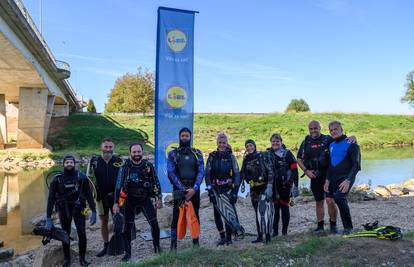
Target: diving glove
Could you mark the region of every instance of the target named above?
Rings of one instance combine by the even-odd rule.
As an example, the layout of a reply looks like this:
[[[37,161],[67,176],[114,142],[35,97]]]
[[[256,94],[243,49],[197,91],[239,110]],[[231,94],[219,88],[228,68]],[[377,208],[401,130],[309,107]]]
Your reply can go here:
[[[294,198],[298,197],[300,193],[299,194],[299,190],[298,186],[295,185],[292,190],[292,194],[293,198]]]
[[[272,197],[273,189],[273,185],[271,184],[267,184],[267,187],[265,191],[265,194],[268,199],[271,199]]]
[[[96,211],[92,211],[91,215],[89,219],[89,221],[90,225],[94,225],[95,224],[97,220],[97,216]]]
[[[46,220],[46,229],[50,230],[55,227],[54,226],[52,219],[49,217],[47,217]]]

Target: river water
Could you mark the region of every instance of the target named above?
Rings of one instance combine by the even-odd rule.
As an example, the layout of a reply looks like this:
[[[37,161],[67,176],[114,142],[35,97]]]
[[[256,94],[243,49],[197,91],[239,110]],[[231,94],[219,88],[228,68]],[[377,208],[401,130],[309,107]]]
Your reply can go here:
[[[16,173],[6,172],[0,172],[0,240],[4,241],[6,247],[12,247],[19,253],[39,246],[41,238],[30,235],[33,227],[31,223],[32,218],[45,211],[45,206],[47,195],[47,189],[44,176],[49,170],[33,170],[29,171],[21,171]],[[362,169],[357,177],[356,184],[370,183],[372,186],[381,185],[385,185],[393,183],[399,184],[410,178],[414,178],[414,147],[407,148],[390,148],[377,150],[365,151],[362,154]],[[301,186],[308,186],[309,180],[305,178],[301,180]],[[246,194],[248,190],[248,185],[246,188]]]

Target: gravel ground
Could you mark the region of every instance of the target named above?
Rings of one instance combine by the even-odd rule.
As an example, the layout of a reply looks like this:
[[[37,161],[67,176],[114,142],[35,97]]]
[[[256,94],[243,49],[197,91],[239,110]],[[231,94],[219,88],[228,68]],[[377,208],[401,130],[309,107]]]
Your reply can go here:
[[[403,231],[414,230],[414,222],[412,218],[414,217],[414,197],[395,197],[393,198],[377,198],[377,200],[365,201],[357,201],[350,203],[351,211],[355,227],[360,229],[362,224],[378,220],[381,224],[397,226],[401,227]],[[315,227],[315,218],[314,203],[310,197],[299,197],[295,206],[291,208],[291,220],[289,228],[289,234],[308,232]],[[202,195],[200,214],[201,226],[201,231],[200,246],[215,247],[219,236],[214,224],[213,211],[206,195]],[[240,248],[247,246],[254,246],[249,242],[255,239],[256,230],[255,223],[255,215],[249,198],[238,200],[237,207],[239,218],[247,233],[246,237],[242,240],[234,242],[233,246]],[[120,262],[122,256],[98,258],[94,256],[102,247],[98,221],[97,226],[89,227],[87,232],[88,240],[88,248],[87,259],[92,261],[92,266],[113,266]],[[145,242],[138,236],[136,240],[132,242],[132,261],[139,261],[145,258],[154,257],[152,245],[152,242]],[[159,214],[159,220],[161,229],[167,229],[170,222],[172,209],[166,205]],[[136,220],[136,224],[138,232],[137,235],[141,232],[146,232],[150,230],[149,226],[141,214]],[[192,247],[192,241],[187,237],[184,241],[179,241],[178,250]],[[169,250],[170,239],[161,239],[161,246],[164,251]],[[76,256],[74,256],[74,262],[73,266],[78,266]],[[77,252],[77,244],[73,243],[72,248]],[[338,227],[341,228],[340,219],[339,220]]]

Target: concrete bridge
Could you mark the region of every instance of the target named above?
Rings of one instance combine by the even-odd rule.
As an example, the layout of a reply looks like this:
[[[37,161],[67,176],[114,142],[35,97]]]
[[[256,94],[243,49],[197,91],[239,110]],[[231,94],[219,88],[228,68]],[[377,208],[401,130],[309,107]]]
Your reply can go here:
[[[56,60],[23,4],[20,0],[0,0],[0,149],[4,149],[8,143],[16,142],[18,148],[43,148],[48,146],[46,142],[50,123],[52,116],[67,116],[71,112],[81,110],[83,103],[77,97],[68,80],[70,76],[70,69],[69,64]]]

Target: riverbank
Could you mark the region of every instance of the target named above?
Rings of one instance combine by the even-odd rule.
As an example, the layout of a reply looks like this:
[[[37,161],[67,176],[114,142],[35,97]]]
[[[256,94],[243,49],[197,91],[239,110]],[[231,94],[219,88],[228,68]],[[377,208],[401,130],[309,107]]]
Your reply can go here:
[[[338,236],[328,236],[318,237],[311,234],[311,230],[315,227],[314,202],[311,196],[305,195],[296,200],[296,205],[291,208],[291,219],[288,237],[274,238],[270,246],[254,245],[250,243],[255,237],[254,211],[251,206],[250,198],[240,198],[237,204],[237,208],[241,223],[245,227],[247,235],[243,240],[236,241],[232,246],[225,248],[216,248],[215,243],[219,237],[214,224],[212,207],[206,194],[202,195],[200,214],[202,224],[200,241],[202,249],[198,250],[191,250],[191,241],[187,238],[179,244],[178,249],[186,251],[175,256],[168,254],[157,257],[152,253],[152,243],[143,241],[139,236],[133,243],[132,262],[141,262],[146,259],[145,264],[137,266],[221,266],[224,260],[222,256],[226,255],[226,263],[230,266],[275,266],[321,266],[326,259],[332,266],[356,265],[361,266],[376,266],[385,263],[391,266],[400,266],[407,262],[407,257],[414,256],[414,244],[412,240],[414,228],[413,218],[414,212],[412,205],[414,198],[409,196],[384,198],[380,197],[373,197],[373,193],[355,193],[350,199],[350,205],[355,227],[360,229],[362,224],[377,220],[382,224],[401,227],[406,236],[404,240],[395,242],[365,238],[345,240]],[[97,258],[93,256],[102,248],[99,224],[88,228],[88,258],[94,261],[92,266],[114,266],[119,263],[121,256],[113,257]],[[47,248],[38,248],[34,261],[46,263],[50,263],[55,260],[60,251],[58,242],[53,242]],[[159,211],[158,216],[161,229],[169,229],[173,209],[167,204]],[[149,226],[141,214],[136,220],[138,234],[150,231]],[[169,239],[162,239],[161,245],[164,252],[169,250]],[[400,257],[390,259],[389,254],[384,254],[384,249],[396,252]],[[328,257],[320,252],[327,250],[333,253]],[[77,245],[75,241],[71,247],[76,253]],[[360,251],[365,245],[367,250]]]
[[[248,138],[255,139],[259,149],[264,150],[269,144],[269,136],[276,131],[281,133],[288,148],[296,150],[308,132],[307,125],[309,121],[315,119],[321,121],[322,127],[322,132],[327,133],[327,126],[330,120],[339,120],[343,123],[345,131],[348,135],[354,135],[358,138],[358,142],[363,149],[386,147],[413,146],[414,142],[414,116],[404,115],[385,115],[363,114],[329,113],[293,113],[286,114],[275,113],[268,114],[194,114],[194,129],[195,133],[194,140],[195,146],[207,153],[215,149],[216,143],[215,136],[218,131],[225,131],[228,135],[234,151],[241,155],[244,150],[244,141]],[[50,133],[48,142],[53,148],[52,157],[58,158],[67,153],[75,153],[80,156],[88,156],[98,152],[101,139],[105,137],[112,137],[117,144],[116,151],[122,155],[126,155],[128,151],[128,145],[133,142],[142,142],[146,144],[145,150],[153,153],[154,133],[154,117],[136,115],[132,116],[126,114],[106,115],[74,114],[62,121],[58,121],[58,128]]]

